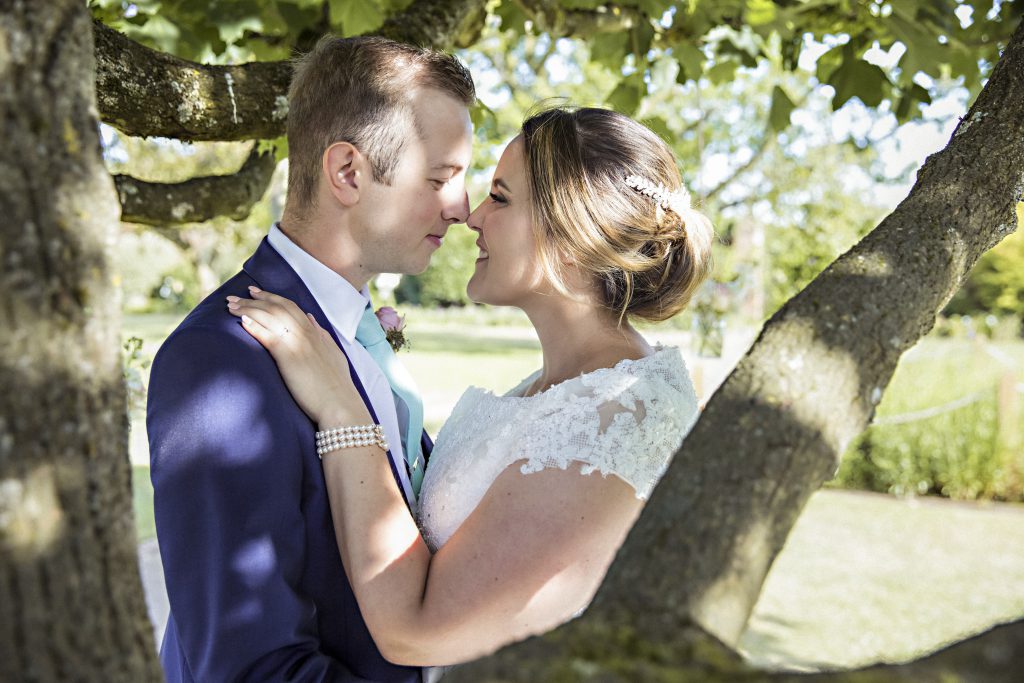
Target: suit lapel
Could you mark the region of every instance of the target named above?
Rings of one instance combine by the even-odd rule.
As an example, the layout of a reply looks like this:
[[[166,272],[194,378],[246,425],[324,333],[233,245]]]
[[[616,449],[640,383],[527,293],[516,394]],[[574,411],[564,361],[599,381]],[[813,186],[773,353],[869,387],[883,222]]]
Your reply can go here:
[[[312,313],[318,324],[328,331],[335,343],[347,357],[333,326],[328,319],[316,300],[297,274],[271,245],[265,236],[256,251],[243,265],[243,269],[256,283],[259,288],[292,300],[302,311]],[[374,422],[379,423],[375,410],[366,393],[362,383],[353,366],[349,363],[350,376]],[[407,505],[410,506],[393,455],[388,450],[387,457],[396,483]]]

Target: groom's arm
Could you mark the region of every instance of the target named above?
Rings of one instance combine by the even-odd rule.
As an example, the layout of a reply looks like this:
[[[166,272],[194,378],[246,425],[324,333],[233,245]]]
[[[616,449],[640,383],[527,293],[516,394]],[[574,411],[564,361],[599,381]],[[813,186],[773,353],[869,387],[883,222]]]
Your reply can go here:
[[[304,565],[306,531],[300,506],[302,479],[299,435],[292,410],[283,409],[292,402],[267,354],[253,342],[217,329],[182,329],[164,345],[153,364],[147,421],[150,438],[156,524],[171,611],[190,674],[196,681],[265,680],[363,682],[339,662],[320,652],[314,604],[296,591]]]

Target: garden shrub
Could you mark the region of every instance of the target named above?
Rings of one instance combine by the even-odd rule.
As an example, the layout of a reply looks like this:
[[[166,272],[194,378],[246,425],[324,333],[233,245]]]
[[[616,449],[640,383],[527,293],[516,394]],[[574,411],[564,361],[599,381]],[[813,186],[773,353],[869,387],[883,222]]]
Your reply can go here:
[[[998,443],[998,422],[995,387],[982,400],[947,413],[909,423],[873,426],[855,440],[843,458],[839,469],[829,487],[863,489],[900,495],[915,495],[935,494],[956,499],[973,500],[977,499],[1024,500],[1021,475],[1024,470],[1024,455],[1015,448],[1012,452]]]

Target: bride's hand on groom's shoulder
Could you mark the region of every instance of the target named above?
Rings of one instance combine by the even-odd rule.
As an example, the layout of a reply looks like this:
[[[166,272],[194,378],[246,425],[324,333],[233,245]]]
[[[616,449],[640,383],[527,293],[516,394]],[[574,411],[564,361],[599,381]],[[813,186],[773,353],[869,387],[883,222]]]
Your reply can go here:
[[[323,426],[329,420],[362,424],[369,421],[369,414],[350,377],[348,361],[328,332],[319,325],[311,314],[305,313],[291,300],[250,286],[251,299],[229,296],[227,306],[230,313],[241,318],[243,328],[265,347],[273,357],[290,392],[303,411],[313,420]]]

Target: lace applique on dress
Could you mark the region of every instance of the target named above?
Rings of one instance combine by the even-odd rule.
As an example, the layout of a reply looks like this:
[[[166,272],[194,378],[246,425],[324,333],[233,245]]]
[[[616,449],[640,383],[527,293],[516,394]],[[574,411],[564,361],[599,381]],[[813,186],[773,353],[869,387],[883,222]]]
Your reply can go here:
[[[493,482],[512,462],[525,461],[520,470],[526,475],[549,467],[568,468],[572,462],[582,463],[582,474],[616,475],[632,486],[638,498],[646,500],[697,417],[697,399],[678,348],[666,347],[643,359],[622,361],[614,367],[590,372],[557,385],[535,396],[497,395],[473,386],[464,393],[438,435],[424,479],[420,503],[420,525],[429,544],[434,550],[444,544],[480,501]],[[516,389],[528,386],[529,379]]]

